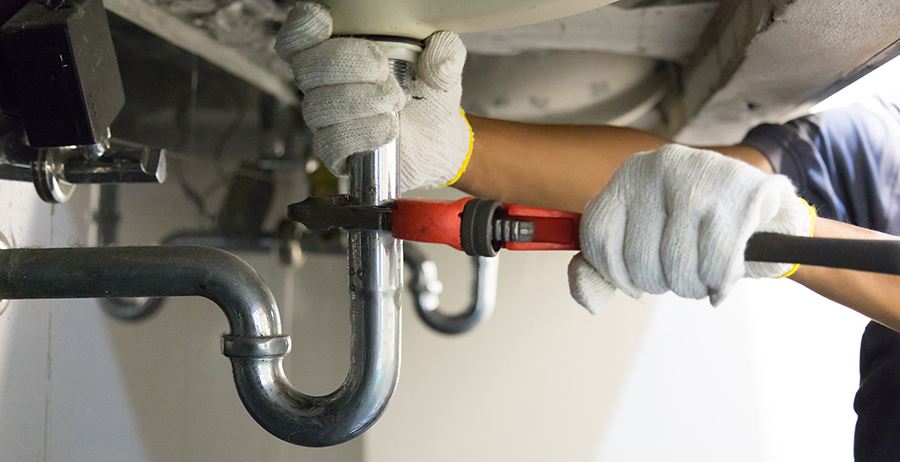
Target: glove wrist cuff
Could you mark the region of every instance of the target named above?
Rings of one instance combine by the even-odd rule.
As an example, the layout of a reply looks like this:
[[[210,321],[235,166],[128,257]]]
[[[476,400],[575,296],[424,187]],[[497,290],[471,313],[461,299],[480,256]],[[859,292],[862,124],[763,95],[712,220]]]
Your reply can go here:
[[[465,112],[461,107],[460,112],[467,128],[469,136],[468,147],[467,152],[464,158],[461,166],[453,177],[447,182],[437,187],[451,186],[459,180],[466,170],[474,148],[474,132],[466,117]]]
[[[809,204],[806,200],[801,197],[797,197],[808,210],[810,217],[810,225],[808,235],[809,237],[813,237],[816,219],[817,219],[817,213],[815,207]],[[800,268],[800,264],[794,264],[790,270],[780,276],[777,277],[778,279],[790,277],[792,275]]]

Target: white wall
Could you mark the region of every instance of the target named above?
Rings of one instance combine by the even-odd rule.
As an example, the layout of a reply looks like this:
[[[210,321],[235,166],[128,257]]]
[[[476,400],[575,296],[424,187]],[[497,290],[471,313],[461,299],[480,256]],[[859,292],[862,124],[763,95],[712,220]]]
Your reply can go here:
[[[0,460],[102,460],[108,444],[116,447],[119,454],[142,454],[142,443],[122,378],[118,375],[114,360],[115,353],[98,310],[91,301],[13,301],[0,319]],[[15,246],[62,246],[83,244],[87,224],[82,214],[86,207],[86,195],[77,195],[69,207],[51,206],[39,202],[32,185],[2,181],[0,185],[0,209],[3,219],[0,230]]]
[[[669,295],[660,298],[609,430],[598,452],[597,461],[642,461],[657,460],[680,461],[792,461],[801,460],[838,461],[852,460],[853,431],[856,420],[852,404],[858,381],[858,344],[867,319],[849,310],[824,300],[790,281],[758,281],[744,280],[719,308],[713,309],[707,303],[688,301]]]
[[[140,324],[127,325],[105,318],[92,301],[14,301],[0,320],[0,460],[30,461],[311,460],[382,461],[498,460],[637,461],[670,460],[712,461],[727,460],[849,460],[858,342],[864,320],[839,307],[823,303],[788,282],[744,282],[720,309],[667,296],[631,300],[621,296],[594,318],[569,299],[564,273],[569,254],[504,252],[501,259],[498,304],[494,317],[469,334],[454,339],[427,330],[408,307],[404,309],[403,366],[398,390],[384,417],[364,437],[333,449],[296,448],[267,435],[244,411],[231,382],[229,361],[220,354],[218,336],[226,330],[225,319],[212,303],[199,299],[170,300],[156,317]],[[304,267],[286,276],[269,257],[245,255],[274,290],[295,343],[289,362],[291,380],[307,393],[325,394],[341,384],[349,355],[345,262],[334,257],[310,257]],[[18,245],[65,246],[86,243],[88,191],[83,187],[69,205],[52,207],[39,202],[29,185],[0,181],[0,230]],[[148,243],[175,229],[196,226],[194,214],[174,182],[163,186],[134,186],[123,189],[123,242]],[[437,245],[426,250],[437,260],[445,287],[444,306],[461,308],[469,295],[469,261],[462,254]]]

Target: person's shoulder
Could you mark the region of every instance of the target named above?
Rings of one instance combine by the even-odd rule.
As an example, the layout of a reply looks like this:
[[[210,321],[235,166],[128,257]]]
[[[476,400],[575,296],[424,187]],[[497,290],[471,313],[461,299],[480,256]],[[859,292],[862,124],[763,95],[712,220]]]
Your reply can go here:
[[[881,146],[896,144],[887,142],[892,139],[900,142],[900,91],[893,97],[873,96],[846,107],[829,110],[819,114],[820,125],[830,138],[845,139],[864,140],[865,144]]]

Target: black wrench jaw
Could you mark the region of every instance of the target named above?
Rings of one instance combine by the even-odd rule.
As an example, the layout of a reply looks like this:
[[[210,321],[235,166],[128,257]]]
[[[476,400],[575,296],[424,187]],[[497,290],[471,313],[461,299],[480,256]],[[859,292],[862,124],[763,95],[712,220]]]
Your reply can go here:
[[[300,202],[289,205],[287,215],[288,219],[302,224],[312,231],[324,231],[337,229],[350,230],[375,230],[390,231],[392,208],[388,206],[364,206],[355,204],[350,195],[337,195],[326,197],[310,197]]]

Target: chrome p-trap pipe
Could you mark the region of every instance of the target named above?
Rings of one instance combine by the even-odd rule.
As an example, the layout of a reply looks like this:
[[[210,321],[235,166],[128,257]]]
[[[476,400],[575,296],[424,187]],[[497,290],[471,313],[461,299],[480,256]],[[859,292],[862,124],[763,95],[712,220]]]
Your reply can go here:
[[[306,446],[326,446],[342,443],[358,435],[372,424],[387,403],[382,382],[391,378],[382,378],[372,365],[371,343],[365,330],[377,330],[368,319],[357,315],[352,330],[354,336],[364,340],[352,342],[350,371],[344,384],[336,391],[326,396],[316,397],[304,395],[293,387],[285,376],[282,365],[283,356],[290,351],[290,338],[282,334],[279,314],[274,297],[253,268],[238,257],[218,249],[198,246],[23,249],[0,250],[0,299],[33,299],[202,296],[216,303],[226,315],[231,331],[223,337],[223,353],[231,359],[238,394],[252,417],[272,434],[286,441]]]
[[[337,390],[325,396],[307,396],[294,388],[284,374],[282,360],[290,349],[290,338],[282,334],[278,310],[272,294],[253,268],[233,254],[209,247],[183,246],[28,249],[0,250],[0,299],[96,298],[202,296],[218,304],[228,319],[231,332],[223,336],[223,353],[231,359],[237,392],[249,413],[265,429],[282,440],[299,445],[318,447],[343,443],[363,433],[381,416],[396,386],[400,364],[400,306],[403,260],[401,242],[392,238],[389,232],[373,231],[351,231],[348,248],[351,334],[351,360],[347,378]],[[363,205],[379,205],[399,197],[399,140],[395,140],[372,152],[356,154],[349,159],[351,195]],[[410,45],[398,45],[388,53],[395,76],[404,84],[408,64],[397,56],[413,62],[416,51]]]

